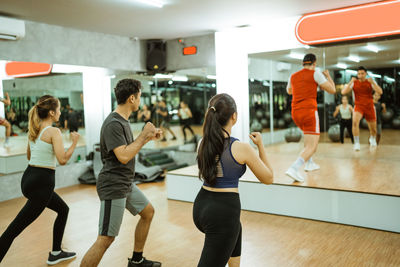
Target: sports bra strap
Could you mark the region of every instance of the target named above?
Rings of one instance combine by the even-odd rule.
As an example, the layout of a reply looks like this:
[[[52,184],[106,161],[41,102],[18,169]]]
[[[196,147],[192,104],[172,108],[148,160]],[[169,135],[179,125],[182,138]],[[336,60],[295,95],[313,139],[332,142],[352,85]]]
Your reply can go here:
[[[41,137],[45,130],[53,126],[48,126],[43,129],[42,130],[40,133],[39,138],[38,136],[38,140],[41,140]]]

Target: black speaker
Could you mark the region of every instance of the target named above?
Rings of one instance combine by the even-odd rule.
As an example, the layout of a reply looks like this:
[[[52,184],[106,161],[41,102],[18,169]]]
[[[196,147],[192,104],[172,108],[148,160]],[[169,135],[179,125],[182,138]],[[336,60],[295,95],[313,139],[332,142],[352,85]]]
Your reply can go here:
[[[146,67],[148,71],[157,72],[165,71],[166,69],[166,42],[162,40],[147,40],[147,50],[146,63]]]

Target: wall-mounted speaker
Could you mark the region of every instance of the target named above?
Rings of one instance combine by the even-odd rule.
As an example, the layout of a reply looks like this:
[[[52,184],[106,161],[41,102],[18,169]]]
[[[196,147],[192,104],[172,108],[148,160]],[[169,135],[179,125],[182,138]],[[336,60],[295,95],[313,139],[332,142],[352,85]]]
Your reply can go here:
[[[166,70],[166,42],[162,40],[147,40],[147,44],[146,67],[148,71],[157,72],[161,72]]]

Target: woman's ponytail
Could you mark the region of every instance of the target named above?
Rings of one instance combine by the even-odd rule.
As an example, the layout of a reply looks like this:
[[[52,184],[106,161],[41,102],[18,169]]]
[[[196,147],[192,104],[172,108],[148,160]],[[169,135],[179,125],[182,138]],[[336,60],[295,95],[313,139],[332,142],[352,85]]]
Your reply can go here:
[[[39,134],[40,128],[40,119],[38,113],[38,109],[37,105],[34,105],[30,110],[28,114],[29,121],[28,126],[29,131],[28,132],[28,139],[31,141],[35,141],[37,138]]]

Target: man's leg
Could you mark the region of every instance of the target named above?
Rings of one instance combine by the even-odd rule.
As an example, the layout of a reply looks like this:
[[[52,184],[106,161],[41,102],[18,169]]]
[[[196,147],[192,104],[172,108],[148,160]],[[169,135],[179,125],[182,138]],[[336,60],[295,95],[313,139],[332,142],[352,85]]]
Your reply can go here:
[[[304,137],[304,148],[301,153],[300,156],[306,162],[309,160],[316,151],[318,146],[319,138],[321,136],[317,135],[305,134]]]
[[[114,241],[115,237],[107,236],[98,236],[97,240],[87,252],[82,260],[82,261],[80,265],[82,267],[97,267],[100,262],[104,254],[109,247],[112,243]]]
[[[377,127],[376,121],[367,121],[369,130],[370,132],[370,139],[369,137],[370,144],[371,146],[375,146],[377,145],[376,141]]]
[[[359,132],[359,125],[363,115],[359,112],[355,111],[353,113],[352,130],[353,135],[354,139],[354,149],[356,150],[360,150]]]
[[[126,197],[121,199],[107,200],[101,200],[99,223],[99,234],[97,239],[90,249],[87,252],[81,262],[81,267],[94,267],[98,265],[107,249],[112,243],[119,232],[120,227],[122,223],[123,215],[125,209]]]
[[[143,252],[149,231],[152,220],[155,212],[153,207],[149,201],[136,185],[132,185],[132,192],[128,196],[126,202],[126,207],[132,215],[140,214],[140,219],[136,227],[135,232],[134,249],[132,257],[129,261],[130,266],[136,266],[144,261],[153,263],[153,267],[161,266],[161,263],[157,262],[153,262],[149,260],[143,258]]]

